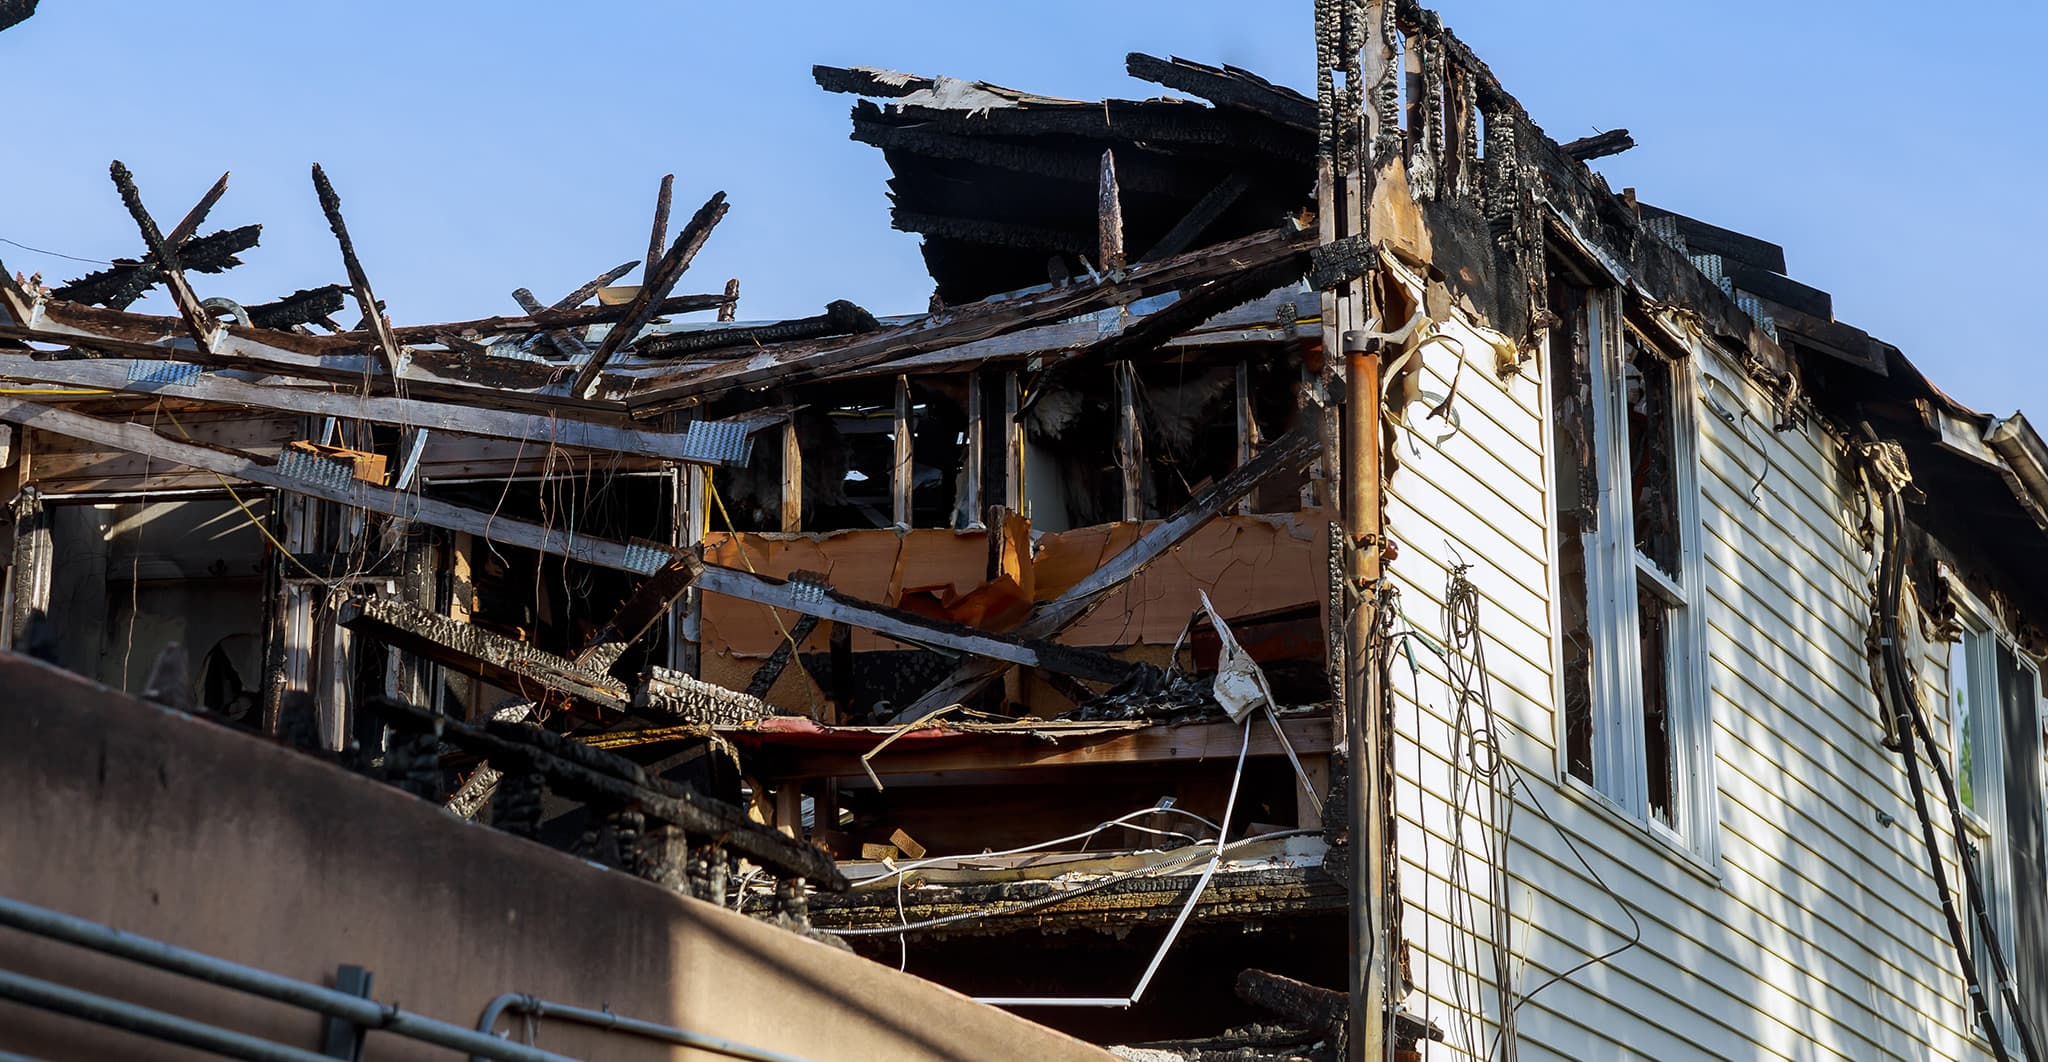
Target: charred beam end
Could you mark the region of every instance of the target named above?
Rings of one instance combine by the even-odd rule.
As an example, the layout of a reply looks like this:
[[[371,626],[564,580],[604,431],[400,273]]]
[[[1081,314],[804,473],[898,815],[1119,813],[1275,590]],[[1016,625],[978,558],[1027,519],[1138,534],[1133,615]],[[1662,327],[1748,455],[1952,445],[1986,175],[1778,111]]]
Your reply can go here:
[[[636,346],[635,351],[643,356],[680,357],[708,350],[845,335],[859,335],[881,330],[881,324],[870,312],[847,299],[830,302],[822,314],[767,325],[674,333],[652,336]]]
[[[301,289],[272,302],[246,307],[252,325],[260,328],[282,330],[298,325],[314,323],[343,310],[345,286],[334,284],[311,289]]]
[[[188,332],[202,349],[209,349],[218,333],[218,329],[183,275],[177,242],[166,238],[142,202],[132,174],[122,162],[115,160],[110,164],[110,174],[124,204],[136,223],[154,263],[150,268],[161,274]],[[225,173],[173,234],[182,239],[225,190],[227,178]]]
[[[344,601],[336,614],[339,623],[405,651],[515,691],[547,691],[563,699],[622,714],[629,705],[627,689],[607,675],[509,638],[436,613],[375,598],[356,597]]]
[[[664,667],[653,666],[634,691],[632,703],[634,708],[644,714],[673,716],[684,721],[717,725],[739,725],[779,715],[774,707],[752,694],[737,692]]]
[[[1238,997],[1245,1002],[1262,1008],[1324,1036],[1341,1037],[1346,1031],[1349,1013],[1349,998],[1346,993],[1318,987],[1298,980],[1256,969],[1245,969],[1238,977],[1235,990]],[[1443,1041],[1446,1035],[1435,1025],[1405,1011],[1397,1010],[1392,1014],[1397,1050],[1413,1050],[1421,1040]]]
[[[318,199],[341,253],[352,290],[385,358],[390,381],[395,383],[400,375],[403,353],[381,306],[375,298],[347,231],[338,195],[320,165],[316,163],[310,168]]]
[[[889,98],[906,96],[914,92],[932,88],[935,84],[932,79],[904,74],[889,76],[887,72],[863,68],[840,68],[823,65],[814,65],[812,73],[817,84],[827,92]]]
[[[1637,145],[1627,129],[1617,129],[1578,139],[1559,145],[1563,153],[1581,162],[1585,162],[1622,153]]]
[[[122,310],[163,280],[152,255],[141,262],[123,263],[80,277],[53,291],[52,298]],[[219,273],[243,264],[237,255],[258,246],[262,225],[249,225],[233,229],[223,230],[186,241],[178,251],[179,262],[188,272]]]
[[[0,30],[5,30],[24,21],[35,13],[38,0],[0,0]]]
[[[648,777],[646,785],[628,781],[609,770],[617,759],[592,748],[564,756],[564,739],[535,738],[530,727],[512,735],[475,726],[384,699],[374,703],[396,729],[436,733],[450,744],[490,761],[493,768],[507,774],[540,773],[557,792],[576,800],[636,808],[693,836],[713,839],[782,876],[805,878],[824,890],[841,891],[848,884],[829,855],[749,820],[743,810]]]
[[[1130,76],[1203,98],[1218,106],[1234,107],[1258,114],[1303,131],[1313,132],[1318,126],[1315,101],[1250,73],[1230,67],[1218,68],[1178,58],[1168,60],[1137,52],[1127,53],[1126,68]]]

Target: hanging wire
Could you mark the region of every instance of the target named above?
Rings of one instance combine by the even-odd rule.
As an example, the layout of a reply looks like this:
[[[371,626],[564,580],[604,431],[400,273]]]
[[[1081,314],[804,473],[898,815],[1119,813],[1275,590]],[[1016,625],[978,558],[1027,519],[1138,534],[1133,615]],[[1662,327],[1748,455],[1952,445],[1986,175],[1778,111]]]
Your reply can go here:
[[[115,263],[109,261],[71,255],[31,246],[5,237],[0,237],[0,242],[34,253],[81,263],[105,266],[110,266]]]
[[[1453,746],[1449,803],[1450,825],[1451,943],[1446,963],[1454,970],[1451,991],[1465,1037],[1468,1055],[1509,1062],[1518,1056],[1517,1017],[1520,1009],[1542,992],[1641,944],[1642,926],[1631,905],[1609,885],[1568,831],[1551,815],[1538,790],[1501,749],[1501,737],[1509,724],[1495,713],[1486,658],[1479,592],[1469,577],[1472,565],[1461,563],[1450,569],[1444,596],[1444,623],[1440,641],[1422,632],[1394,605],[1405,627],[1394,634],[1407,652],[1409,666],[1418,676],[1417,711],[1420,724],[1419,667],[1411,648],[1418,643],[1441,662],[1450,705]],[[1629,923],[1622,943],[1589,957],[1520,992],[1515,989],[1516,968],[1510,942],[1514,921],[1507,900],[1513,820],[1520,796],[1555,834],[1597,887]],[[1486,883],[1482,896],[1471,875],[1473,861],[1481,862]],[[1493,1021],[1484,1019],[1483,996],[1491,995]],[[1471,852],[1469,834],[1479,834],[1478,854]],[[1493,1025],[1490,1040],[1483,1028]]]

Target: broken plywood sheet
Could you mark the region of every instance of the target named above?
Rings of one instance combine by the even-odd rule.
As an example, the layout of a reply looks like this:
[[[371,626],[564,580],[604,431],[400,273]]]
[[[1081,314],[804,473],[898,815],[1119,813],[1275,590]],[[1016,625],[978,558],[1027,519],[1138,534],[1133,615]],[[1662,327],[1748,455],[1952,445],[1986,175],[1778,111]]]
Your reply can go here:
[[[1060,636],[1062,643],[1087,646],[1172,645],[1200,604],[1199,592],[1205,590],[1225,618],[1314,604],[1326,593],[1324,517],[1317,511],[1278,515],[1232,516],[1212,520],[1114,591],[1095,610]],[[1147,525],[1138,523],[1116,523],[1041,535],[1034,561],[1036,598],[1049,602],[1135,541]]]
[[[990,563],[989,532],[939,529],[842,531],[826,534],[708,534],[705,539],[705,561],[783,579],[797,573],[817,573],[842,594],[924,615],[999,631],[1015,625],[1029,609],[1034,590],[1030,561],[1023,551],[1028,538],[1028,522],[1011,516],[1000,541],[998,578],[987,579]],[[704,600],[703,640],[706,650],[764,659],[800,617],[782,612],[780,628],[768,607],[711,593]],[[906,647],[865,630],[854,633],[855,651]],[[799,650],[807,652],[828,649],[829,631],[822,624]]]
[[[704,557],[709,562],[783,578],[799,572],[822,573],[836,590],[874,602],[988,629],[1003,630],[1017,623],[1030,608],[1033,579],[1028,553],[1029,523],[1013,515],[1006,520],[995,556],[1001,575],[990,581],[990,533],[984,530],[914,529],[851,530],[826,534],[707,534]],[[702,613],[702,677],[733,689],[745,689],[762,662],[797,626],[799,615],[716,594],[705,594]],[[782,672],[764,698],[787,709],[816,711],[829,699],[806,669],[793,663]],[[907,648],[867,630],[854,630],[851,645],[855,651]],[[830,652],[831,623],[823,623],[798,646],[799,654]]]

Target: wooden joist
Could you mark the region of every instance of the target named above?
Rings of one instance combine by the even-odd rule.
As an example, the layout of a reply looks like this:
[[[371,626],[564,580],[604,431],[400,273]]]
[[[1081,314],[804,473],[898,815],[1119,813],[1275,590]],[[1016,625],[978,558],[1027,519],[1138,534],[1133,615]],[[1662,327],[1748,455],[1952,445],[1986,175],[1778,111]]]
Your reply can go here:
[[[648,378],[641,389],[625,398],[637,416],[649,416],[738,389],[770,385],[790,386],[861,368],[1007,334],[1036,325],[1064,320],[1164,291],[1176,290],[1294,260],[1304,256],[1314,240],[1289,226],[1130,268],[1122,281],[1068,284],[1033,293],[956,306],[898,327],[849,339],[764,347],[749,356],[712,367]]]
[[[316,416],[330,416],[571,448],[660,457],[680,461],[706,462],[684,432],[662,432],[569,418],[410,398],[359,395],[301,387],[250,376],[209,373],[187,381],[148,378],[161,366],[146,359],[111,358],[46,360],[20,354],[0,353],[0,378],[72,388],[95,388],[141,395],[174,397]],[[780,414],[741,420],[748,432],[758,431],[788,419]],[[744,459],[708,463],[744,465]]]
[[[633,546],[575,534],[566,528],[546,527],[352,479],[331,481],[296,477],[248,454],[165,438],[143,424],[107,421],[21,398],[0,398],[1,420],[205,470],[224,476],[364,509],[375,513],[467,533],[499,543],[527,548],[619,570],[645,572],[661,547]]]

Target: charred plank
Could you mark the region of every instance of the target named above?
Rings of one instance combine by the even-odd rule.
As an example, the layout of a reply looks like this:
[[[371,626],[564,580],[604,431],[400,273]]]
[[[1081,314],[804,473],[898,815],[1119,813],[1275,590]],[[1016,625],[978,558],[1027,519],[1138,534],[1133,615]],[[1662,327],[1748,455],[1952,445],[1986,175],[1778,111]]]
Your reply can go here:
[[[636,345],[635,352],[648,357],[681,357],[700,352],[732,347],[750,347],[774,343],[846,335],[862,335],[880,330],[882,326],[870,312],[849,300],[834,300],[818,315],[764,325],[667,333],[649,337]]]

